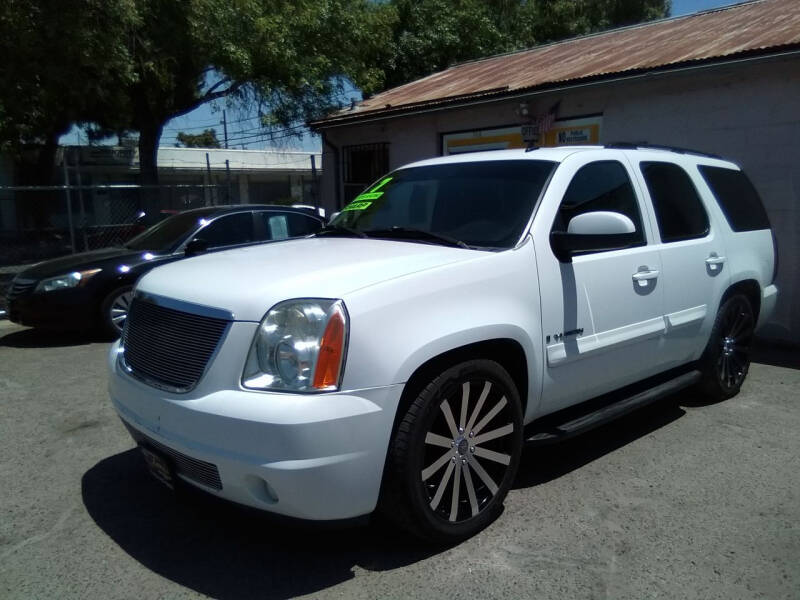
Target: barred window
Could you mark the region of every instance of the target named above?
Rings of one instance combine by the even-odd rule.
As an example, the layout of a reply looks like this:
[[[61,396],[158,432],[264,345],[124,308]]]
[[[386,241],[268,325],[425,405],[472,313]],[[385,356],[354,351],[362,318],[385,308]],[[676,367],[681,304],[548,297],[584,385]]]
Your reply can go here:
[[[343,147],[344,171],[344,204],[346,205],[369,185],[376,181],[381,176],[387,173],[389,169],[389,143],[376,143],[350,146]]]

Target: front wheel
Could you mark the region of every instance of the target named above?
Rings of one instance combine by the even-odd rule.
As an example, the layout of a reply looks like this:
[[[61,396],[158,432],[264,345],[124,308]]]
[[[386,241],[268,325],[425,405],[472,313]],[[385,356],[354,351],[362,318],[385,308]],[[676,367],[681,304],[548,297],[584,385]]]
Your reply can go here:
[[[519,394],[511,377],[498,363],[487,360],[472,360],[449,368],[429,383],[408,408],[390,445],[385,483],[380,506],[385,514],[415,535],[434,542],[456,542],[473,535],[488,525],[500,514],[503,502],[516,474],[522,447],[522,412]]]
[[[127,285],[115,289],[107,295],[101,305],[100,325],[104,336],[114,339],[120,337],[128,314],[133,295],[133,286]]]
[[[739,392],[749,370],[751,348],[754,336],[755,318],[752,307],[747,297],[741,294],[735,294],[726,300],[720,308],[712,330],[708,345],[701,360],[702,379],[699,385],[701,390],[713,400],[724,400],[732,397]]]

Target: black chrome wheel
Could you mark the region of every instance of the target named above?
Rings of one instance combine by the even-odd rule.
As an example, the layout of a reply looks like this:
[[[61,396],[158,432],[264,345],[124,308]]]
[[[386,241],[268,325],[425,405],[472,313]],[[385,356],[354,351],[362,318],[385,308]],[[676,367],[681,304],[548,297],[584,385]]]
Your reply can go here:
[[[509,467],[514,450],[513,437],[515,426],[510,405],[501,387],[488,380],[473,379],[462,382],[461,389],[448,397],[444,397],[439,405],[439,413],[433,420],[425,437],[424,466],[420,474],[430,509],[441,518],[453,523],[477,516],[497,493]]]
[[[735,294],[726,300],[720,308],[712,330],[708,345],[700,362],[703,378],[700,383],[700,389],[714,400],[728,399],[738,393],[748,373],[750,362],[750,355],[756,321],[752,306],[745,295]]]
[[[717,362],[716,367],[718,376],[722,385],[728,388],[737,388],[741,386],[749,368],[751,347],[755,323],[749,302],[742,296],[737,296],[731,299],[735,301],[728,304],[723,316],[721,327]]]
[[[514,479],[522,448],[522,410],[518,391],[510,376],[499,364],[488,360],[472,360],[448,369],[425,386],[405,412],[391,443],[381,500],[382,512],[420,537],[437,542],[459,541],[480,531],[501,513],[503,501]]]

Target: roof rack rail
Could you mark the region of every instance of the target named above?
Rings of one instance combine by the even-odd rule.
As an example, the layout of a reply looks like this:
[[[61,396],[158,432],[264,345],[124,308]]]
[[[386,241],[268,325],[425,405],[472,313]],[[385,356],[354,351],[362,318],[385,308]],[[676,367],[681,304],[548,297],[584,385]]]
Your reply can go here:
[[[603,145],[605,148],[616,149],[648,149],[663,150],[683,154],[690,154],[720,159],[723,158],[718,155],[702,151],[675,146],[655,144],[651,144],[646,142],[615,142]]]

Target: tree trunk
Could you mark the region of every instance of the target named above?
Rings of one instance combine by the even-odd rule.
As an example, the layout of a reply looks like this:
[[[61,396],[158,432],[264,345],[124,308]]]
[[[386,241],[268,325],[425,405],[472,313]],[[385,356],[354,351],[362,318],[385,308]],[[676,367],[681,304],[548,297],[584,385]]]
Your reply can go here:
[[[159,184],[157,158],[158,147],[162,131],[162,124],[150,122],[139,127],[139,145],[140,184],[147,186],[143,188],[140,196],[141,200],[141,207],[150,217],[155,217],[161,207],[161,197],[159,188],[148,186],[155,186]]]

